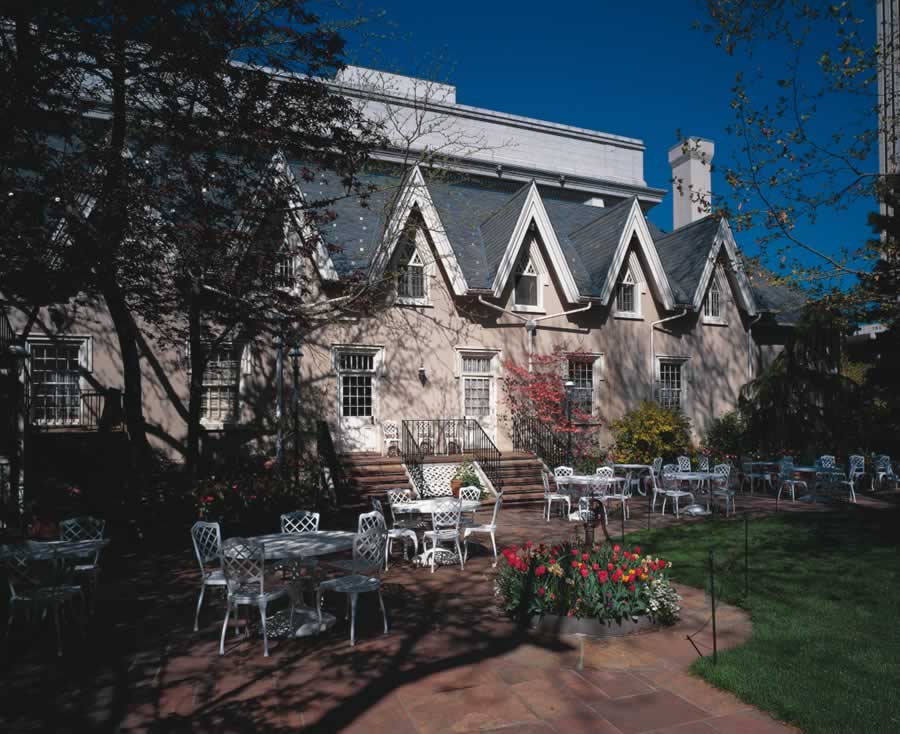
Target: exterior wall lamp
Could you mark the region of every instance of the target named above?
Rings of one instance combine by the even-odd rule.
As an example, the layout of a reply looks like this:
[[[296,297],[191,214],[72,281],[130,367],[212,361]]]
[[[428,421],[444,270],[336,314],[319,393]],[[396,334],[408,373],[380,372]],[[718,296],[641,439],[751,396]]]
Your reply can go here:
[[[424,385],[427,383],[427,374],[426,369],[424,365],[423,365],[418,368],[418,377],[421,384]]]

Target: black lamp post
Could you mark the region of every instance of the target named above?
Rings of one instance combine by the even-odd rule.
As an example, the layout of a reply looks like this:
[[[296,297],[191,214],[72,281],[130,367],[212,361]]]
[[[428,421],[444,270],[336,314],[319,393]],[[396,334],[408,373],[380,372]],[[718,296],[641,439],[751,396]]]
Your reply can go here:
[[[567,465],[572,466],[573,459],[572,452],[572,433],[571,429],[572,421],[572,405],[574,394],[574,389],[575,385],[573,381],[567,379],[564,383],[566,401],[567,433]]]
[[[277,334],[274,341],[276,350],[276,464],[280,473],[283,477],[284,463],[284,440],[283,413],[284,391],[284,339],[282,334]]]
[[[300,345],[297,343],[290,349],[289,353],[292,363],[292,376],[293,380],[292,387],[293,429],[294,469],[294,479],[295,487],[299,485],[300,440],[299,417],[299,362],[303,355]]]

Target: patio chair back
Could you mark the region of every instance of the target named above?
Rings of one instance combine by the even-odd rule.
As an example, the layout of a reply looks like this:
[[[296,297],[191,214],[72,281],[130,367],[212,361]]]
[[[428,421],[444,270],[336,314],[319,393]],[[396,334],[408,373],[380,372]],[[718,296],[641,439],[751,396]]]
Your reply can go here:
[[[548,473],[542,470],[541,475],[545,500],[551,492],[550,486],[549,477]]]
[[[698,459],[698,467],[699,471],[705,472],[709,472],[709,458],[706,456],[700,456]]]
[[[450,498],[452,499],[437,500],[432,511],[432,525],[434,530],[445,529],[458,529],[460,520],[461,510],[461,504],[458,499]]]
[[[222,568],[229,593],[255,594],[264,595],[265,553],[263,544],[244,538],[237,537],[228,539],[222,544],[221,555]]]
[[[677,457],[677,461],[678,471],[687,472],[691,472],[691,462],[690,457],[682,455],[682,456]]]
[[[471,486],[467,486],[465,487],[461,487],[459,491],[459,499],[467,501],[480,501],[482,492],[479,487]]]
[[[662,479],[662,485],[663,489],[672,489],[677,488],[678,482],[675,478],[675,474],[679,469],[678,465],[672,464],[667,464],[662,467],[662,471],[661,475]]]
[[[850,478],[864,474],[865,470],[865,457],[862,455],[851,455],[849,458],[849,474]]]
[[[385,441],[394,441],[399,440],[399,427],[396,421],[390,420],[385,420],[381,423],[382,427],[383,437]]]
[[[25,590],[36,589],[53,585],[59,579],[60,571],[57,562],[57,553],[51,546],[42,550],[42,555],[39,559],[35,557],[28,543],[5,546],[0,551],[0,568],[4,569],[10,594],[10,601],[18,598]]]
[[[60,540],[67,541],[99,540],[103,539],[105,530],[105,520],[89,516],[82,516],[64,520],[59,523]]]
[[[833,469],[835,466],[835,457],[832,455],[823,455],[819,457],[818,462],[820,467],[828,469]]]
[[[306,511],[301,510],[280,515],[281,533],[302,533],[315,531],[319,530],[320,514],[316,512]]]
[[[792,480],[794,473],[794,462],[792,457],[783,457],[779,464],[780,475],[782,480]]]
[[[373,511],[366,513],[360,513],[358,520],[358,530],[357,534],[361,535],[367,532],[372,528],[376,528],[386,532],[386,524],[384,516],[380,511]]]
[[[497,523],[497,519],[500,509],[502,505],[503,495],[502,491],[497,494],[494,505],[490,527],[496,527]]]
[[[355,537],[353,547],[353,555],[354,567],[367,572],[378,572],[384,568],[387,549],[387,531],[383,516],[379,513],[372,512],[360,516],[360,530]],[[363,516],[369,516],[371,521],[362,522]]]
[[[195,552],[202,574],[207,574],[207,564],[219,561],[222,545],[220,523],[198,521],[190,528]]]
[[[562,479],[573,476],[575,470],[571,467],[565,466],[559,466],[555,468],[553,473],[556,486],[558,492],[560,489],[560,479]]]
[[[653,461],[651,467],[653,475],[659,476],[661,470],[663,465],[663,461],[662,457],[656,457]]]
[[[595,475],[604,480],[608,480],[612,479],[614,475],[614,471],[613,467],[609,466],[600,466],[595,471]]]
[[[727,488],[730,478],[731,464],[719,464],[714,466],[713,472],[717,475],[714,479],[715,483]]]
[[[396,516],[394,513],[394,506],[401,504],[408,504],[412,502],[412,492],[408,489],[398,489],[387,490],[388,505],[391,511],[392,523],[396,525]]]

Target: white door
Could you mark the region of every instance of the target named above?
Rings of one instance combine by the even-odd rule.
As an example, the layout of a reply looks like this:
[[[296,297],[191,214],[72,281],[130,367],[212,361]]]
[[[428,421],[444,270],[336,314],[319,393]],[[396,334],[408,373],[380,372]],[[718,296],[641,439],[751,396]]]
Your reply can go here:
[[[493,441],[496,441],[496,386],[493,365],[495,355],[480,353],[463,353],[459,356],[461,360],[460,391],[461,412],[464,417],[476,419]]]
[[[337,351],[336,356],[338,405],[338,419],[341,449],[346,452],[377,451],[377,424],[376,420],[377,400],[377,373],[378,352],[374,350],[347,349]]]

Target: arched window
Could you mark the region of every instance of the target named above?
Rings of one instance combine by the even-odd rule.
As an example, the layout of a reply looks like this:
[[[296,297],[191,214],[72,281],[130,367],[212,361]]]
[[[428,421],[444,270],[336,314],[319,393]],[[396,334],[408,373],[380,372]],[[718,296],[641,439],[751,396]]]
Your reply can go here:
[[[521,260],[515,271],[514,305],[534,308],[539,306],[539,275],[531,258]]]
[[[636,281],[632,273],[630,267],[626,272],[624,277],[618,287],[616,295],[616,312],[626,314],[635,314],[639,313],[637,296]]]
[[[718,279],[714,276],[703,305],[703,313],[704,319],[715,321],[720,321],[722,318],[722,295]]]
[[[401,259],[400,270],[397,287],[398,296],[403,299],[416,300],[423,300],[427,298],[426,289],[425,265],[414,243],[410,243]]]

